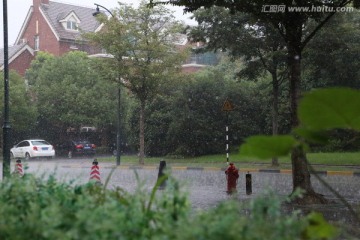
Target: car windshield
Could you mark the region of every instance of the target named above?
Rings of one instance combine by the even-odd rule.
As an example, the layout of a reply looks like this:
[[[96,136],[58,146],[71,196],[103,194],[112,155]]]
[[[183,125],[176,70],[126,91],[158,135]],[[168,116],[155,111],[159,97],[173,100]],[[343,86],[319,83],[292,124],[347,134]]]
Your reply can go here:
[[[49,143],[43,140],[34,140],[36,141],[31,141],[32,145],[51,145]]]

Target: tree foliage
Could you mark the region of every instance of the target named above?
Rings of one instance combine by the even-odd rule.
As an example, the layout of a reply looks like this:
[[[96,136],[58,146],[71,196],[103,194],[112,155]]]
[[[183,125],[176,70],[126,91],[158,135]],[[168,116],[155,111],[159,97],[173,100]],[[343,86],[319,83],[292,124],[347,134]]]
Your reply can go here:
[[[193,75],[185,75],[179,79],[173,79],[172,83],[163,88],[162,94],[157,97],[153,103],[148,106],[147,111],[148,116],[147,123],[147,154],[153,156],[159,156],[170,155],[179,157],[188,156],[196,156],[215,153],[223,153],[225,145],[225,128],[228,123],[230,130],[230,145],[235,146],[241,143],[245,137],[255,134],[264,133],[266,122],[267,105],[265,96],[261,97],[261,83],[246,82],[236,83],[236,74],[237,64],[229,61],[224,61],[218,66],[209,68]],[[230,99],[235,106],[235,110],[227,114],[221,110],[226,98]]]
[[[272,24],[283,38],[286,44],[287,56],[287,64],[289,71],[290,118],[292,128],[298,126],[299,122],[297,115],[298,103],[301,94],[300,90],[301,84],[301,63],[303,50],[319,31],[334,15],[338,11],[337,9],[344,7],[353,2],[355,7],[359,7],[359,1],[346,0],[322,1],[315,0],[309,1],[296,0],[292,1],[275,0],[270,2],[268,1],[254,1],[256,2],[240,1],[236,2],[230,1],[219,1],[213,0],[203,1],[197,0],[191,1],[178,0],[164,2],[185,7],[185,11],[193,11],[203,7],[208,8],[214,6],[218,6],[230,9],[231,13],[241,12],[250,14],[257,17],[262,22]],[[291,157],[294,177],[293,178],[293,191],[299,187],[305,190],[306,194],[304,203],[308,202],[313,203],[314,201],[325,202],[324,198],[315,192],[311,185],[310,174],[307,165],[305,153],[300,147],[293,150]],[[312,28],[307,28],[310,21],[318,23]],[[313,7],[320,8],[320,11],[312,11]],[[321,11],[325,7],[333,11]],[[150,0],[150,6],[154,1]]]
[[[180,32],[179,25],[175,22],[174,17],[165,7],[147,8],[143,0],[137,10],[131,6],[124,6],[119,8],[115,11],[114,18],[107,19],[103,16],[98,18],[104,25],[103,29],[98,33],[92,34],[88,34],[87,37],[113,55],[117,62],[118,66],[116,70],[121,78],[123,79],[122,84],[129,89],[140,102],[139,133],[139,162],[144,165],[145,143],[145,108],[148,103],[152,101],[159,91],[163,83],[171,80],[171,74],[173,74],[181,69],[180,65],[184,59],[184,52],[175,47],[176,34]]]
[[[304,67],[304,81],[303,88],[308,89],[322,87],[350,87],[360,89],[360,84],[359,80],[360,72],[360,65],[359,28],[360,20],[358,11],[353,11],[355,12],[344,13],[334,16],[314,38],[305,50],[303,55],[304,61],[303,63]]]
[[[13,130],[15,134],[22,133],[35,127],[37,115],[37,109],[33,104],[33,100],[27,85],[22,77],[13,71],[10,71],[9,78],[9,94],[10,102],[9,106],[10,112],[10,122]],[[0,105],[3,106],[4,96],[4,91],[0,91]],[[0,76],[0,88],[3,89],[4,85],[3,76]],[[1,111],[0,117],[3,122],[3,112]]]
[[[285,135],[281,138],[273,137],[256,136],[246,141],[246,144],[242,145],[240,151],[247,156],[247,154],[262,157],[284,156],[290,153],[293,148],[299,145],[304,145],[306,150],[310,147],[305,145],[312,142],[322,143],[326,143],[326,132],[336,129],[350,129],[356,131],[360,131],[360,114],[357,105],[357,101],[360,101],[360,91],[347,88],[330,88],[328,89],[318,89],[306,93],[300,103],[298,114],[300,121],[300,126],[293,130],[294,135]],[[261,145],[269,145],[271,141],[273,151],[267,155],[259,149]],[[301,140],[296,140],[296,136],[301,136]],[[294,141],[298,143],[296,145]]]
[[[43,55],[39,54],[39,59],[36,59],[29,72],[36,72],[36,78],[31,79],[32,85],[30,86],[34,89],[36,96],[36,102],[40,117],[39,121],[45,121],[56,127],[64,131],[69,127],[79,127],[83,125],[97,126],[100,130],[104,126],[114,123],[115,116],[114,115],[115,104],[114,97],[117,93],[113,89],[113,83],[103,80],[99,72],[95,71],[91,64],[92,60],[87,57],[86,53],[80,52],[71,52],[59,57],[49,57],[43,61]]]
[[[243,67],[239,72],[239,76],[251,79],[255,79],[261,75],[266,71],[272,73],[284,68],[286,64],[286,59],[285,42],[277,30],[271,24],[260,21],[252,15],[238,12],[233,14],[230,13],[230,10],[218,7],[214,7],[206,9],[200,9],[194,12],[194,19],[198,22],[198,26],[192,28],[189,34],[192,41],[200,41],[206,43],[203,51],[220,51],[228,52],[233,59],[243,59]]]
[[[272,95],[272,133],[275,135],[279,133],[279,99],[281,95],[280,90],[281,85],[284,81],[286,73],[286,43],[275,27],[270,23],[262,22],[252,15],[238,12],[231,14],[229,9],[225,9],[220,7],[214,7],[206,9],[200,9],[194,12],[194,18],[198,21],[199,25],[189,33],[194,39],[206,42],[205,49],[216,51],[220,50],[229,52],[232,59],[243,59],[243,67],[238,73],[240,78],[254,80],[267,74],[271,75]],[[275,157],[272,164],[278,165],[278,161]]]

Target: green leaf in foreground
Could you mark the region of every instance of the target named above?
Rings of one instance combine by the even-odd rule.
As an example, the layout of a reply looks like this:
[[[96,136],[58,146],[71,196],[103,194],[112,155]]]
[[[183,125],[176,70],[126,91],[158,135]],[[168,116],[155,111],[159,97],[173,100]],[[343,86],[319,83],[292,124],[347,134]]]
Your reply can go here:
[[[360,130],[360,109],[358,105],[360,101],[360,91],[347,88],[332,88],[330,89],[323,89],[315,90],[305,94],[299,105],[298,115],[302,126],[315,130],[323,130],[339,128],[347,129]]]
[[[264,159],[275,157],[283,156],[287,156],[291,151],[299,142],[293,137],[289,135],[284,135],[282,136],[255,136],[247,138],[245,143],[240,147],[240,155],[252,156]]]
[[[310,142],[320,144],[324,144],[328,143],[329,139],[329,132],[327,131],[315,131],[307,128],[299,127],[300,128],[295,128],[293,131],[295,134],[301,137]]]
[[[305,232],[303,234],[306,240],[307,239],[332,239],[339,234],[339,230],[334,226],[328,223],[324,218],[322,214],[314,212],[312,212],[307,216],[306,217],[308,221],[308,225]]]

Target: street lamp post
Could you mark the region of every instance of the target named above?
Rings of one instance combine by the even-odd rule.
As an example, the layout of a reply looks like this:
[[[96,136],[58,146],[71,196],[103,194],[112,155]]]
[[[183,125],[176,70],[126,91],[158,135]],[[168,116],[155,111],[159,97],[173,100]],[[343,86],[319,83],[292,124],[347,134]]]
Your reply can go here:
[[[99,7],[103,8],[104,9],[113,17],[115,17],[112,12],[105,7],[96,3],[93,4],[97,6],[96,8],[96,12],[93,13],[93,16],[95,16],[101,13]]]
[[[4,37],[3,35],[4,41],[4,112],[3,135],[3,178],[10,176],[10,140],[11,128],[9,118],[9,77],[8,54],[8,28],[7,5],[7,0],[3,0],[3,29]]]
[[[118,100],[117,105],[118,103],[117,110],[117,128],[116,147],[116,165],[119,166],[120,164],[120,143],[121,139],[120,130],[121,114],[120,110],[121,104],[121,95],[120,82],[119,82],[118,83],[117,96]],[[96,5],[96,12],[93,13],[93,16],[95,16],[101,13],[99,7],[103,8],[104,9],[113,17],[115,17],[112,12],[103,6],[95,3],[93,4]],[[119,78],[119,80],[120,81],[121,78]]]

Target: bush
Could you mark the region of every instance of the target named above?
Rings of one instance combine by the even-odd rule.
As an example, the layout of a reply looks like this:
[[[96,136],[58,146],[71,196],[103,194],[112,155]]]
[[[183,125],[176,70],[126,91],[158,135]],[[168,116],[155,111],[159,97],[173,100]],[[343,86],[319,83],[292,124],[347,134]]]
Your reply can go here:
[[[155,187],[150,194],[144,194],[144,190],[140,186],[134,194],[129,194],[121,189],[109,190],[94,183],[87,184],[80,186],[57,182],[54,176],[44,179],[35,178],[31,175],[26,175],[22,178],[12,177],[3,181],[0,185],[0,239],[62,239],[176,239],[284,239],[329,239],[335,233],[328,230],[322,237],[306,236],[312,219],[300,218],[296,213],[284,216],[280,212],[280,200],[275,198],[268,199],[260,198],[255,200],[244,206],[240,206],[236,201],[225,202],[208,211],[193,213],[186,195],[180,191],[178,183],[169,178],[165,191],[157,191]]]

